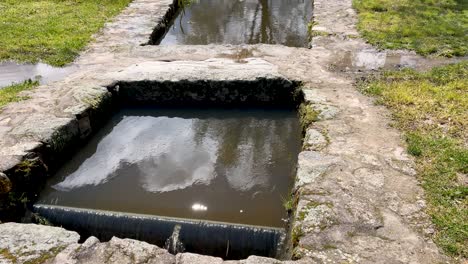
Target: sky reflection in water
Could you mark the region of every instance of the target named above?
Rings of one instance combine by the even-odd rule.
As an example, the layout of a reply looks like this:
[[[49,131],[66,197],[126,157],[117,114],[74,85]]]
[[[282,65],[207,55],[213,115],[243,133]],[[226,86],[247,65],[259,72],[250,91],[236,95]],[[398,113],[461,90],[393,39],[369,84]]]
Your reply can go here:
[[[300,147],[300,136],[298,120],[294,111],[284,110],[127,110],[121,112],[68,163],[64,166],[50,182],[49,188],[42,194],[40,202],[68,206],[182,217],[187,217],[255,224],[279,226],[285,213],[281,205],[282,197],[287,197]],[[262,215],[270,215],[272,219],[262,220]]]

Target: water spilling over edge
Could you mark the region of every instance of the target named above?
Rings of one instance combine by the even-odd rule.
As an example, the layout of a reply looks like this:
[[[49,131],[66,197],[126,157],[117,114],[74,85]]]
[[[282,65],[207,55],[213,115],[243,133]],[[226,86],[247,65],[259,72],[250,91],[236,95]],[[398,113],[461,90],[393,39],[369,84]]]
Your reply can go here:
[[[246,258],[251,255],[256,255],[270,257],[278,257],[282,251],[286,234],[284,229],[267,227],[244,225],[210,221],[203,221],[136,214],[56,206],[35,204],[34,211],[44,217],[53,224],[78,232],[83,240],[90,236],[94,236],[103,241],[109,241],[113,236],[141,240],[161,247],[165,246],[167,240],[173,236],[174,229],[178,224],[180,228],[177,233],[177,240],[182,244],[186,251],[196,253],[221,257],[225,259],[239,259]]]

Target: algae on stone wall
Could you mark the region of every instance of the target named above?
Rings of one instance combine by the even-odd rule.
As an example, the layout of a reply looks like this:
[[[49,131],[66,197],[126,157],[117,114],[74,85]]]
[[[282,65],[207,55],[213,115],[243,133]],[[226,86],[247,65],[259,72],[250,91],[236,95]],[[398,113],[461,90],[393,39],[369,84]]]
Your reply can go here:
[[[0,195],[6,194],[10,192],[12,188],[12,185],[10,179],[4,174],[0,172]]]
[[[299,114],[301,126],[301,128],[304,134],[308,127],[312,125],[312,123],[318,121],[319,112],[318,112],[312,108],[309,104],[303,103],[302,103],[299,108]]]

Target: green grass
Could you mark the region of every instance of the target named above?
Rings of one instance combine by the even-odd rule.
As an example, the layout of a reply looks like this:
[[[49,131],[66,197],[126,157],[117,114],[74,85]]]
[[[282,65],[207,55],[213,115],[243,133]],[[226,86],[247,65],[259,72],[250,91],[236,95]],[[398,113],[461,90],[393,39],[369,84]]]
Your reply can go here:
[[[62,66],[73,61],[79,53],[91,39],[92,35],[98,31],[109,18],[119,13],[131,0],[0,0],[0,60],[12,60],[35,63],[40,60],[55,66]]]
[[[405,49],[414,50],[418,53],[425,56],[429,55],[448,56],[466,56],[468,49],[468,0],[353,0],[353,6],[358,12],[358,28],[362,36],[370,43],[384,49]]]
[[[435,68],[427,72],[417,72],[413,70],[406,70],[382,73],[360,84],[361,89],[366,93],[377,96],[377,102],[391,108],[395,121],[395,126],[404,131],[408,146],[408,152],[416,157],[418,174],[425,190],[429,213],[437,230],[434,236],[435,242],[451,255],[464,258],[468,258],[468,60],[461,63]]]
[[[6,87],[0,89],[0,108],[11,102],[17,102],[22,100],[27,99],[27,97],[17,95],[22,91],[29,90],[39,85],[40,84],[36,81],[30,81],[31,80],[18,84],[14,84],[10,86]]]

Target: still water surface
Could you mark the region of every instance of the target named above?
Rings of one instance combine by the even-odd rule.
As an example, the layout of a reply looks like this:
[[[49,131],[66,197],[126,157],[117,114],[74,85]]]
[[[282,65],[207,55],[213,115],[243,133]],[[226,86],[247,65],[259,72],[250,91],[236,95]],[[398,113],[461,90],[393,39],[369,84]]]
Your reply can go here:
[[[312,0],[200,0],[196,1],[184,8],[175,19],[172,26],[160,44],[165,45],[183,44],[202,45],[214,43],[221,44],[254,44],[258,43],[275,44],[298,47],[306,47],[308,43],[308,37],[307,26],[312,16]]]
[[[8,86],[17,83],[21,83],[29,79],[34,80],[38,80],[40,84],[45,84],[63,79],[70,74],[78,70],[78,66],[71,65],[64,67],[54,67],[47,64],[42,63],[32,64],[22,64],[14,62],[8,61],[6,62],[0,62],[0,88]]]
[[[281,227],[286,214],[282,204],[283,197],[287,197],[295,172],[295,168],[300,147],[300,130],[296,112],[292,110],[278,110],[164,109],[128,109],[120,112],[51,179],[39,202],[47,204],[186,218],[205,219],[235,223]]]

